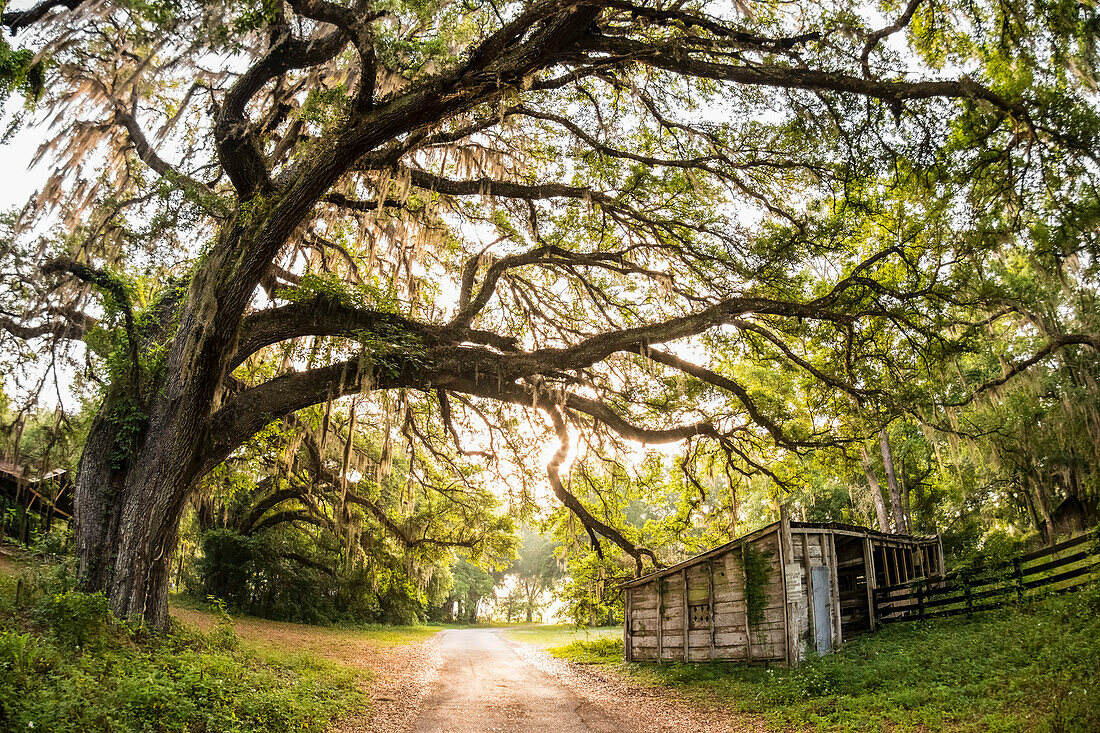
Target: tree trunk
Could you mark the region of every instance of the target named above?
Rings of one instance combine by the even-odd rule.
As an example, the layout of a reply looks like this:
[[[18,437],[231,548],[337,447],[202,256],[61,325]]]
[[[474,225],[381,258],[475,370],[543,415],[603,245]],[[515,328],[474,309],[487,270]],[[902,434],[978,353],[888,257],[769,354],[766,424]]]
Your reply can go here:
[[[1042,526],[1042,521],[1039,516],[1035,504],[1034,500],[1027,485],[1026,478],[1021,477],[1019,494],[1022,498],[1025,506],[1027,510],[1035,528],[1039,530]]]
[[[909,521],[903,500],[902,493],[895,473],[892,452],[886,428],[881,428],[880,433],[880,444],[891,503],[894,532],[906,534],[910,533]]]
[[[876,512],[879,529],[884,532],[890,532],[890,526],[886,508],[880,486],[868,453],[865,446],[861,445],[861,451],[863,466]]]
[[[1053,543],[1055,529],[1053,525],[1048,503],[1040,481],[1031,482],[1028,471],[1024,469],[1021,473],[1024,484],[1024,491],[1033,491],[1036,506],[1042,517],[1042,521],[1037,528],[1041,531],[1045,543],[1049,544]]]
[[[165,629],[168,622],[167,603],[171,561],[184,502],[193,484],[192,473],[179,466],[169,469],[176,451],[159,435],[148,435],[133,459],[134,463],[129,469],[113,470],[112,460],[118,448],[114,444],[117,431],[102,415],[111,405],[107,402],[92,427],[81,461],[76,487],[76,532],[79,575],[82,588],[104,592],[108,596],[111,610],[121,618],[141,618],[153,629]]]
[[[179,325],[173,334],[162,373],[152,375],[144,396],[125,376],[112,385],[91,428],[81,459],[75,490],[75,513],[80,583],[85,589],[105,592],[113,612],[121,618],[141,618],[154,630],[167,628],[170,564],[185,503],[202,474],[203,448],[212,438],[207,419],[215,409],[233,350],[250,286],[226,293],[225,282],[239,280],[235,274],[244,264],[233,259],[232,245],[214,248],[205,268],[196,273],[179,314]]]

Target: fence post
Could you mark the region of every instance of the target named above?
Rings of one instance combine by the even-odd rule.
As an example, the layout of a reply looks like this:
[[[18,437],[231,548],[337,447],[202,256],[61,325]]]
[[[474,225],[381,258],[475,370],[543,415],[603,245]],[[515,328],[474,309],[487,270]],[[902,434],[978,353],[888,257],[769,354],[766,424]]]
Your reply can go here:
[[[1015,558],[1013,561],[1013,574],[1015,581],[1017,600],[1019,603],[1023,603],[1024,594],[1024,590],[1022,564],[1019,558]]]
[[[963,585],[966,609],[966,614],[968,618],[972,616],[973,612],[973,604],[972,591],[970,583],[970,578],[969,574],[960,574],[959,578]]]
[[[924,586],[922,582],[917,588],[918,611],[919,619],[923,621],[925,617],[924,594]]]

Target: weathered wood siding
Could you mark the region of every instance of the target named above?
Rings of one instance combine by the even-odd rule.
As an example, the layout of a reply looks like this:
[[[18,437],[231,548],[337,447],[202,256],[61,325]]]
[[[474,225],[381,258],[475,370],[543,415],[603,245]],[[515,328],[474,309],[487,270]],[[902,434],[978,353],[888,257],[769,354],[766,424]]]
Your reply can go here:
[[[630,659],[638,661],[685,661],[736,660],[760,662],[785,659],[784,589],[777,533],[772,532],[749,541],[755,549],[765,552],[768,559],[768,581],[762,622],[749,630],[748,625],[744,567],[740,544],[683,569],[630,588],[628,606]]]
[[[852,634],[868,630],[844,615],[839,574],[843,569],[846,584],[851,585],[854,573],[860,573],[859,598],[847,587],[844,603],[868,603],[876,583],[895,579],[903,581],[942,569],[942,557],[937,538],[916,538],[880,533],[857,527],[783,521],[679,565],[627,585],[625,639],[627,660],[692,661],[725,660],[796,664],[818,653],[818,640],[824,648],[837,648],[844,640],[846,622]],[[744,549],[747,545],[766,554],[768,571],[762,619],[750,628],[745,593]],[[828,568],[816,577],[829,587],[818,589],[817,599],[828,607],[815,614],[814,568]],[[838,542],[843,542],[844,562],[838,562]],[[815,622],[830,625],[819,634]],[[853,554],[852,542],[862,549]]]

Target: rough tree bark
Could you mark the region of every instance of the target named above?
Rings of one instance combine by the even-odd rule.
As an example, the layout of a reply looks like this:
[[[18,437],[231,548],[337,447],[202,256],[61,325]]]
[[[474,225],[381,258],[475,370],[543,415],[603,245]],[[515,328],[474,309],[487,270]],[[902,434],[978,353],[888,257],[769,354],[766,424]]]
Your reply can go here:
[[[908,534],[910,530],[910,524],[903,495],[895,471],[892,452],[887,431],[884,426],[879,433],[881,451],[884,465],[891,506],[894,532]]]
[[[890,523],[882,492],[869,455],[865,446],[861,444],[861,455],[863,467],[876,513],[876,517],[879,529],[884,532],[890,532]]]

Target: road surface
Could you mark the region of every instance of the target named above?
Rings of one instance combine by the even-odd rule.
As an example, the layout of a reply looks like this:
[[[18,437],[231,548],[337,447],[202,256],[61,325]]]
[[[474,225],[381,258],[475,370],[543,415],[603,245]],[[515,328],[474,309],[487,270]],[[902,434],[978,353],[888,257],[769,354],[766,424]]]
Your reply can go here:
[[[479,629],[463,629],[442,631],[435,648],[442,659],[433,691],[424,701],[421,714],[414,728],[417,733],[610,733],[628,730],[630,726],[603,709],[581,699],[562,683],[521,659],[516,653],[513,643],[497,630]]]

